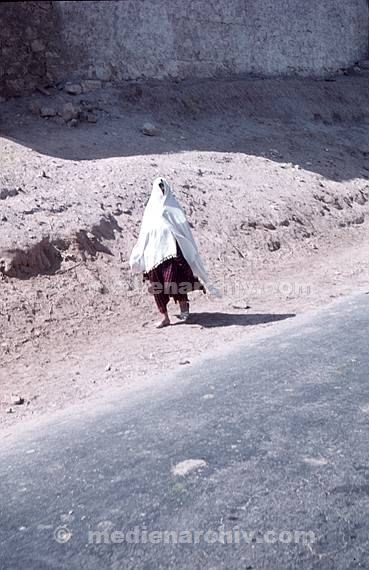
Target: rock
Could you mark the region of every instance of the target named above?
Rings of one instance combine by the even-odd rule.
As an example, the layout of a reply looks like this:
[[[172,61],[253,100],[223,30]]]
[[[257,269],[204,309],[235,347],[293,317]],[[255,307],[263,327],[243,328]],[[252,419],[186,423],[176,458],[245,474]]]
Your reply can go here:
[[[356,73],[355,66],[353,66],[348,68],[344,71],[344,75],[351,76],[356,75],[357,71]]]
[[[31,42],[31,48],[33,52],[37,53],[41,52],[45,50],[45,46],[41,40],[35,39]]]
[[[97,106],[95,102],[95,104],[90,102],[90,103],[82,99],[83,111],[88,112],[94,112],[98,110],[101,110],[101,107]]]
[[[294,222],[299,224],[303,226],[304,225],[304,221],[296,215],[292,215],[292,221],[294,221]]]
[[[77,119],[79,115],[80,109],[72,103],[70,102],[69,102],[63,105],[62,117],[66,123],[73,119]]]
[[[134,85],[130,85],[128,88],[129,90],[125,97],[127,101],[131,102],[132,103],[136,103],[140,100],[143,95],[143,89],[141,85],[136,84]]]
[[[281,247],[280,241],[276,239],[270,239],[267,243],[268,250],[272,252],[279,250]]]
[[[41,117],[46,117],[44,118],[51,117],[55,117],[57,114],[55,108],[46,106],[44,106],[40,108],[40,113]]]
[[[364,223],[365,219],[364,215],[362,214],[353,219],[352,224],[356,225],[360,225]]]
[[[118,205],[114,211],[113,210],[113,215],[119,216],[123,214],[128,215],[132,215],[132,210],[130,209],[121,209]]]
[[[181,365],[185,365],[190,364],[190,361],[188,360],[182,360],[178,363]]]
[[[54,116],[53,122],[56,124],[60,125],[64,125],[65,123],[64,119],[60,116],[58,114],[55,118]]]
[[[10,407],[6,409],[6,413],[11,414],[15,412],[13,408],[11,407]]]
[[[263,224],[263,227],[266,229],[272,230],[276,230],[276,226],[272,223],[271,222],[267,222]]]
[[[101,80],[96,80],[90,79],[88,80],[82,80],[81,85],[83,93],[94,91],[102,88],[102,84]]]
[[[10,93],[21,95],[24,91],[26,87],[25,82],[23,76],[22,78],[14,79],[7,79],[6,82],[6,86]]]
[[[142,127],[141,131],[144,135],[151,136],[155,136],[159,135],[159,129],[153,124],[149,122],[146,122]]]
[[[50,91],[42,86],[41,87],[40,85],[36,87],[37,91],[38,91],[44,95],[49,97],[51,95]]]
[[[77,119],[73,119],[71,120],[67,123],[68,127],[74,128],[78,126],[78,121]]]
[[[105,370],[106,372],[111,371],[112,367],[111,363],[110,365],[109,363],[105,368]]]
[[[247,225],[249,228],[256,229],[257,225],[256,221],[249,221],[248,220]],[[242,226],[241,227],[243,230]]]
[[[358,191],[360,192],[354,197],[354,201],[360,205],[365,205],[368,200],[368,198],[366,194],[362,191]]]
[[[310,457],[306,457],[302,460],[306,463],[314,467],[318,467],[327,465],[329,461],[324,458],[318,457],[319,458]]]
[[[19,190],[14,188],[13,189],[1,188],[0,189],[0,200],[4,200],[8,198],[17,196],[19,194]]]
[[[97,117],[94,113],[90,112],[88,112],[87,115],[87,122],[92,123],[96,123],[97,121]]]
[[[80,95],[82,92],[82,88],[80,84],[67,83],[64,88],[64,91],[69,94],[74,95]]]
[[[97,79],[103,81],[108,81],[110,80],[112,75],[111,70],[110,68],[101,66],[96,66],[95,69],[95,74]]]
[[[25,403],[25,399],[22,397],[18,395],[11,397],[13,398],[12,405],[23,405]]]
[[[288,227],[290,224],[289,220],[287,218],[285,219],[281,221],[280,221],[279,225],[283,227]]]
[[[90,109],[86,108],[87,109],[84,109],[80,112],[79,117],[80,120],[83,121],[91,123],[96,123],[98,119],[97,115]]]
[[[87,122],[88,114],[88,112],[84,109],[83,108],[79,114],[79,120],[82,121]]]
[[[338,210],[343,210],[343,207],[339,201],[338,198],[335,197],[333,202],[332,205],[332,206]]]
[[[31,113],[38,116],[39,115],[40,115],[41,108],[39,103],[36,101],[31,101],[31,103],[29,105],[29,109]]]
[[[196,470],[202,469],[206,467],[207,465],[206,461],[199,459],[189,459],[181,462],[172,467],[171,471],[174,476],[184,476]]]
[[[205,400],[207,400],[214,399],[215,397],[215,395],[210,393],[209,394],[205,394],[202,398]]]

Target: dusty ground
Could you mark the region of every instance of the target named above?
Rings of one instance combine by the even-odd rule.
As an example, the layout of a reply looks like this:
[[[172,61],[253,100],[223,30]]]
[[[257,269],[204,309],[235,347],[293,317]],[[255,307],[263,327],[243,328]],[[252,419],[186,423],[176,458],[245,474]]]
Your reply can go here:
[[[367,104],[368,78],[347,77],[334,81],[265,81],[205,82],[196,84],[127,86],[117,89],[106,89],[79,97],[59,92],[1,103],[0,241],[1,317],[0,426],[8,428],[34,414],[47,413],[112,386],[126,386],[149,374],[189,364],[208,349],[223,348],[226,343],[352,291],[369,289],[369,261],[367,251],[369,201],[369,108]],[[192,321],[179,327],[173,311],[173,326],[160,332],[153,329],[156,307],[140,281],[132,278],[127,263],[153,179],[160,174],[168,178],[187,213],[210,273],[223,292],[223,299],[215,301],[200,294],[193,296]],[[29,111],[42,104],[61,109],[66,102],[89,107],[98,119],[96,124],[81,122],[71,129],[59,118],[43,118]],[[142,135],[141,126],[149,120],[160,129],[156,137]]]

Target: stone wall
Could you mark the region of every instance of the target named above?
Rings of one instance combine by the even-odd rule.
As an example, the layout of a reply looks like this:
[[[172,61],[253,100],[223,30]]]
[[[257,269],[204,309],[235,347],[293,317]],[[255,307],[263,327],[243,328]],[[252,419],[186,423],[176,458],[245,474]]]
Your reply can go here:
[[[54,63],[59,61],[57,54],[52,46],[55,41],[56,13],[52,2],[44,1],[35,2],[31,1],[22,2],[0,2],[0,96],[18,95],[32,91],[37,86],[45,86],[53,80],[51,70]]]
[[[368,0],[123,0],[119,1],[52,1],[0,2],[0,96],[18,95],[32,91],[36,86],[43,86],[75,77],[106,80],[153,79],[229,76],[253,74],[264,77],[290,75],[324,75],[350,66],[368,53]]]
[[[127,79],[205,77],[250,74],[264,76],[287,75],[324,75],[349,66],[366,55],[368,46],[368,0],[125,0],[121,1],[59,1],[54,3],[60,18],[62,38],[69,61],[69,73],[105,79]]]

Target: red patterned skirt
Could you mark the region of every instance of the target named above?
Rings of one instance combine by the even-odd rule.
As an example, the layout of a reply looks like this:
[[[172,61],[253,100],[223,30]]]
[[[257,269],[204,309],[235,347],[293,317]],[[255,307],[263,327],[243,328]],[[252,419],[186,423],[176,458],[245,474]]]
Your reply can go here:
[[[169,300],[172,298],[176,302],[188,302],[188,293],[192,291],[199,290],[205,291],[204,287],[194,275],[188,263],[185,259],[178,245],[177,247],[177,256],[166,260],[154,269],[150,270],[145,277],[149,279],[150,283],[150,289],[154,296],[158,308],[161,313],[166,313]]]

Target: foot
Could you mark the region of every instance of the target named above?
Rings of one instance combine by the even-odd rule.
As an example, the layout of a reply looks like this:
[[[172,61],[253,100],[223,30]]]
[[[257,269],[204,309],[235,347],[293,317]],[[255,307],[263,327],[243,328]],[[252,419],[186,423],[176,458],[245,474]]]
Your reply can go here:
[[[187,321],[189,317],[190,313],[189,312],[189,303],[187,302],[180,305],[180,312],[179,319],[183,321]]]
[[[162,319],[162,320],[157,323],[156,328],[159,329],[166,327],[170,325],[170,321],[168,316],[167,316]]]

